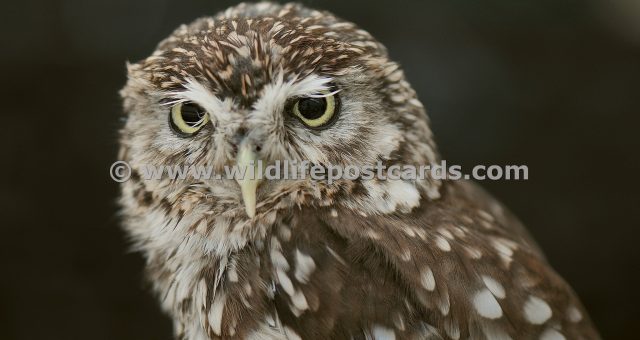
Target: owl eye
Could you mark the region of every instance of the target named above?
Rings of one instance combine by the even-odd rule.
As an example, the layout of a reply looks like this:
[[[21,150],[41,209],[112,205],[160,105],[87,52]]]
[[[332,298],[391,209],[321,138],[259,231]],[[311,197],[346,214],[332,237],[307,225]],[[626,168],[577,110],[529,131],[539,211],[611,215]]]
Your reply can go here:
[[[306,97],[298,99],[293,106],[292,113],[304,123],[307,127],[318,129],[326,127],[333,122],[339,110],[340,102],[338,97],[335,94],[323,93],[327,96],[321,97]]]
[[[174,131],[180,135],[185,136],[191,136],[198,132],[209,120],[209,114],[204,109],[197,105],[192,103],[176,103],[171,109],[170,120],[170,124]]]

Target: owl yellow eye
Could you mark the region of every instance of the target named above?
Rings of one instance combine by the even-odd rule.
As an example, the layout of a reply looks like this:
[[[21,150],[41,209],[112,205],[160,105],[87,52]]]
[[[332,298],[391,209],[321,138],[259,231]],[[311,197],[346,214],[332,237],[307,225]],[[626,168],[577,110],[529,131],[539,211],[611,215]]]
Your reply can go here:
[[[339,110],[340,103],[338,98],[336,95],[328,94],[323,97],[307,97],[298,99],[293,106],[292,113],[297,117],[307,126],[311,128],[322,128],[327,126],[333,122]]]
[[[171,108],[170,121],[173,130],[177,133],[184,136],[191,136],[198,132],[209,120],[209,114],[204,109],[197,105],[192,103],[177,103]]]

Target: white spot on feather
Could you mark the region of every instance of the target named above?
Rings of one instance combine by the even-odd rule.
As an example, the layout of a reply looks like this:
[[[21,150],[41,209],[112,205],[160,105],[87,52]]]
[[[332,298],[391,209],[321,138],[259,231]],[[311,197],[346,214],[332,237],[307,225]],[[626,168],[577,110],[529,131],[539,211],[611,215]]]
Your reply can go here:
[[[446,238],[450,240],[453,240],[454,238],[453,234],[449,231],[443,228],[442,227],[439,231],[441,235],[442,235]]]
[[[489,323],[484,323],[482,328],[483,332],[486,336],[486,339],[495,340],[512,340],[512,338],[501,328],[497,325],[496,325]]]
[[[450,301],[448,292],[446,290],[441,293],[442,294],[440,298],[437,303],[437,307],[438,307],[442,315],[448,315],[448,314],[450,310]]]
[[[502,299],[506,296],[504,288],[501,284],[492,278],[488,276],[482,276],[482,279],[484,283],[491,293],[496,297],[500,299]]]
[[[208,315],[210,325],[212,329],[216,335],[221,335],[222,323],[223,312],[226,300],[226,295],[222,294],[218,294],[215,298]]]
[[[404,249],[404,250],[400,257],[402,261],[407,262],[411,260],[411,251],[408,249]]]
[[[298,249],[296,249],[295,258],[296,264],[296,268],[294,276],[299,282],[303,283],[307,283],[311,274],[312,274],[316,267],[314,260],[310,256],[303,253]]]
[[[395,340],[395,332],[391,329],[377,324],[372,327],[372,331],[373,339],[376,340]]]
[[[435,288],[436,284],[433,272],[428,266],[421,274],[421,282],[424,288],[429,291],[433,291]]]
[[[574,306],[570,306],[567,310],[567,315],[570,321],[574,323],[580,322],[582,319],[583,318],[582,314],[579,309]]]
[[[439,235],[435,237],[435,240],[437,247],[443,251],[448,252],[451,250],[451,247],[449,243],[446,239]]]
[[[277,269],[276,273],[280,284],[286,293],[290,295],[291,297],[295,293],[292,281],[290,279],[285,272],[281,269]]]
[[[528,300],[524,306],[524,315],[528,322],[539,325],[544,323],[552,317],[552,311],[548,304],[543,300],[539,298],[534,296],[530,296]]]
[[[444,324],[445,330],[447,334],[451,338],[455,340],[459,339],[460,337],[460,329],[458,325],[455,321],[450,318],[446,318]]]
[[[493,242],[494,249],[499,253],[510,258],[513,254],[513,250],[506,244],[500,240],[496,238]]]
[[[420,205],[420,194],[417,189],[415,184],[406,181],[393,179],[389,179],[385,181],[364,181],[363,184],[367,192],[368,199],[358,202],[368,213],[379,214],[386,214],[398,211],[407,212]],[[393,131],[383,132],[387,135],[392,135],[398,132],[390,128],[388,129]]]
[[[408,209],[409,210],[419,206],[420,196],[418,191],[415,186],[407,182],[399,180],[390,180],[386,182],[387,184],[387,192],[389,196],[389,201],[393,202],[394,208],[395,211],[396,206],[400,206],[400,208]]]
[[[303,311],[309,308],[306,298],[301,290],[297,290],[296,292],[291,298],[293,304],[298,310]]]
[[[271,259],[274,266],[279,269],[285,270],[285,271],[289,269],[289,264],[285,257],[284,256],[279,250],[273,249],[271,251]]]
[[[465,250],[467,254],[471,259],[475,259],[476,260],[481,258],[482,257],[482,253],[479,249],[467,246],[466,248],[465,246]]]
[[[475,295],[473,301],[474,307],[480,316],[490,319],[495,319],[500,318],[503,314],[502,309],[497,301],[491,292],[487,289],[483,289]]]
[[[563,334],[562,334],[556,330],[551,328],[547,328],[540,336],[540,340],[566,340],[566,339]]]

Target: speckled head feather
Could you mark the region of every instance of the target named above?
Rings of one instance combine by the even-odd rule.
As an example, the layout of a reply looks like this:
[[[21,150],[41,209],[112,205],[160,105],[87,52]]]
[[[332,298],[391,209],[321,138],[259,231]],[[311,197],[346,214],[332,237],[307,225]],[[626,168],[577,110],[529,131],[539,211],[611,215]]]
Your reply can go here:
[[[206,165],[218,170],[236,163],[245,145],[251,145],[250,153],[270,164],[278,160],[310,161],[315,164],[349,165],[386,164],[430,165],[440,161],[424,109],[398,65],[389,59],[385,48],[367,32],[328,13],[293,4],[240,4],[214,17],[206,17],[177,29],[149,58],[128,66],[129,79],[122,93],[127,120],[121,134],[121,158],[133,167],[132,179],[121,186],[124,227],[147,260],[148,275],[164,309],[173,317],[177,339],[337,339],[546,338],[598,338],[572,290],[554,273],[521,225],[501,205],[472,185],[425,178],[411,181],[339,180],[332,183],[307,179],[269,180],[257,187],[254,211],[246,208],[240,185],[234,179],[143,180],[143,165]],[[340,113],[323,129],[311,128],[288,112],[291,101],[320,94],[339,97]],[[209,115],[206,124],[194,135],[177,134],[170,120],[173,106],[195,104]]]

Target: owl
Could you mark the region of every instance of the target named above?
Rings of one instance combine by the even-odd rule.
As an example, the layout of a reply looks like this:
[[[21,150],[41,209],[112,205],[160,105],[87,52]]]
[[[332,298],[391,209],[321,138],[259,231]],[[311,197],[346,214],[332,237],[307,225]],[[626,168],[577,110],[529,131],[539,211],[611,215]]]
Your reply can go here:
[[[427,176],[413,179],[343,178],[332,181],[308,177],[262,180],[258,178],[172,179],[147,180],[140,171],[145,164],[186,164],[210,167],[218,172],[233,164],[253,167],[282,160],[340,166],[371,164],[429,166],[441,161],[424,108],[398,64],[390,60],[385,47],[364,30],[325,11],[314,10],[298,4],[241,4],[212,17],[205,17],[175,30],[150,57],[128,66],[128,81],[121,92],[126,119],[120,138],[120,158],[132,166],[132,177],[120,187],[123,225],[134,246],[146,258],[146,274],[163,310],[172,317],[176,339],[596,339],[600,337],[574,292],[550,266],[522,224],[496,200],[469,181],[456,181]]]

